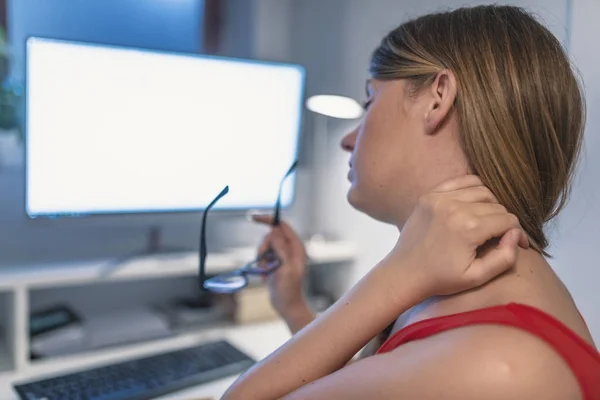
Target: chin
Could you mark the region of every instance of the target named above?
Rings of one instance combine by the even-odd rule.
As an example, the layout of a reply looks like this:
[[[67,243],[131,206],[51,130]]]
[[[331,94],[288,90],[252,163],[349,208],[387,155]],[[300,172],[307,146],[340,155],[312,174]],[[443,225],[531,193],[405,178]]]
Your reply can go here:
[[[360,199],[361,199],[360,193],[354,182],[351,182],[351,185],[347,193],[347,200],[350,205],[354,208],[359,211],[364,212],[361,207],[361,203]]]
[[[348,190],[346,197],[347,201],[351,206],[359,211],[360,211],[356,204],[355,196],[353,188],[353,186],[351,186]]]

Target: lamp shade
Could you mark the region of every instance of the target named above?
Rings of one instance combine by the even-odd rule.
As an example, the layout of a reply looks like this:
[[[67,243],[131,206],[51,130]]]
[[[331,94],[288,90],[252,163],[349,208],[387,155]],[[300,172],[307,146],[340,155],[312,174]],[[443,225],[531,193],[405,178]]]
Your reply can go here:
[[[316,95],[307,99],[306,106],[310,111],[331,117],[341,119],[355,119],[361,117],[363,113],[363,107],[355,100],[349,97],[334,95]]]

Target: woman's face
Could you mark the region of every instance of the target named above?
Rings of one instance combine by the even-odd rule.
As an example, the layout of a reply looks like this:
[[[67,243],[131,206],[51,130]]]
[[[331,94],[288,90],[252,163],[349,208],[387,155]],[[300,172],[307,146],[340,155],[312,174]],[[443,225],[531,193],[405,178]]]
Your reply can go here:
[[[366,112],[360,125],[342,140],[342,149],[351,152],[349,179],[351,186],[348,193],[348,201],[352,206],[376,219],[401,227],[409,216],[418,198],[425,192],[444,180],[467,172],[466,163],[458,141],[458,123],[450,111],[441,120],[436,89],[426,88],[416,93],[410,90],[409,84],[403,80],[384,81],[370,80],[368,86],[368,98],[366,102]]]

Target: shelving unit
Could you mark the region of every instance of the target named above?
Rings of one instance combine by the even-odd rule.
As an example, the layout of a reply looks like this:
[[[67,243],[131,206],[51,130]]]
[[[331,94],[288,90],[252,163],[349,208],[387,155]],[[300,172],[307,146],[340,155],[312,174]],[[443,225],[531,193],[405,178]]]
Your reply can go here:
[[[0,305],[3,309],[2,318],[3,334],[0,338],[0,382],[5,382],[23,377],[51,371],[115,361],[119,359],[152,353],[158,349],[164,351],[193,344],[199,341],[223,336],[225,332],[234,332],[239,329],[248,329],[242,325],[222,325],[205,328],[171,337],[66,356],[49,358],[45,360],[29,360],[28,316],[30,311],[30,297],[39,290],[57,289],[77,286],[96,285],[104,283],[194,277],[198,272],[198,254],[186,253],[154,256],[135,259],[115,267],[107,260],[101,260],[78,263],[51,264],[22,267],[7,267],[0,269]],[[355,257],[355,248],[352,243],[339,241],[305,243],[310,262],[314,264],[344,263],[352,261]],[[240,267],[255,256],[255,248],[231,248],[226,252],[209,254],[207,258],[207,271],[212,274],[229,271]]]

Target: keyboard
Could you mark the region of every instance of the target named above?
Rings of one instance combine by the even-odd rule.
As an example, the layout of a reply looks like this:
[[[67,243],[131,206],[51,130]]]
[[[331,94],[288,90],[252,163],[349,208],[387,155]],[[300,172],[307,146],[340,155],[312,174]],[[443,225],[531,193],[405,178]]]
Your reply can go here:
[[[126,361],[58,376],[22,383],[15,383],[14,387],[20,398],[24,400],[136,400],[149,399],[195,385],[206,383],[243,372],[255,363],[253,359],[225,340],[205,343],[197,346]]]

